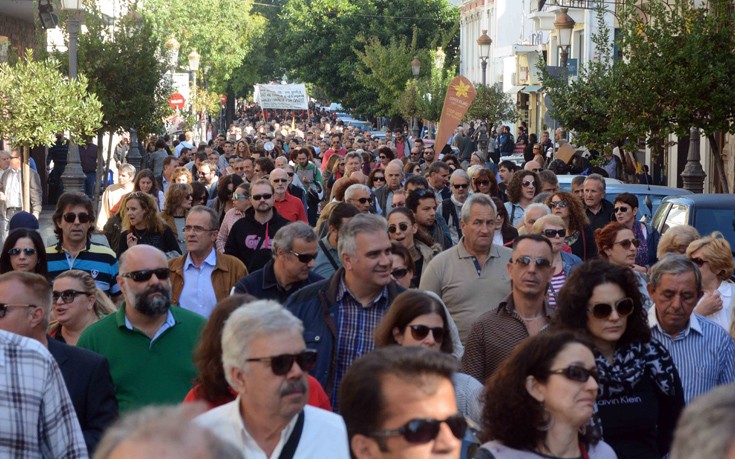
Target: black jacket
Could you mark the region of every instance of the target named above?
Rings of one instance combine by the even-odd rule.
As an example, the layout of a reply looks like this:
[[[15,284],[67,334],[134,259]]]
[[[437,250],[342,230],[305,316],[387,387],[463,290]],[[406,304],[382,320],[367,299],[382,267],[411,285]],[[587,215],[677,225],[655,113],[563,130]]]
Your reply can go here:
[[[273,208],[273,217],[263,225],[254,218],[255,209],[251,208],[245,212],[245,216],[237,221],[232,227],[225,245],[225,253],[239,258],[247,268],[248,272],[252,273],[264,267],[267,262],[272,259],[272,243],[277,231],[291,222],[279,215]]]

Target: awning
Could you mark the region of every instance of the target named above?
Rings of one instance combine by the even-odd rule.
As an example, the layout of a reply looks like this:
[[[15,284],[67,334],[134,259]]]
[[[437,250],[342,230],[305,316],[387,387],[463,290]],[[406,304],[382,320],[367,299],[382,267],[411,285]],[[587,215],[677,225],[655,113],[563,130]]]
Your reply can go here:
[[[508,90],[505,91],[506,94],[516,94],[524,89],[526,87],[523,85],[517,86],[513,85],[515,86],[511,86]]]
[[[543,89],[543,86],[537,85],[530,85],[521,90],[521,92],[528,94],[538,92]]]

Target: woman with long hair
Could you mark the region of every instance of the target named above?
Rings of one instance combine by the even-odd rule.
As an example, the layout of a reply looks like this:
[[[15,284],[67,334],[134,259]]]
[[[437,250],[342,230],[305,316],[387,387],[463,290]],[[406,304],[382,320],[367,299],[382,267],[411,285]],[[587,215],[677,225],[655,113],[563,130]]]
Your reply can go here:
[[[474,174],[470,176],[473,192],[486,194],[492,197],[500,197],[500,191],[494,173],[489,169],[485,168],[481,168]]]
[[[435,242],[430,236],[419,229],[414,213],[406,207],[394,208],[387,216],[388,230],[390,239],[401,244],[409,250],[415,267],[414,276],[411,280],[410,284],[412,288],[417,288],[423,272],[426,267],[433,257],[442,251],[441,246]]]
[[[25,228],[17,228],[9,233],[3,245],[2,252],[0,255],[0,275],[12,271],[21,271],[33,273],[48,277],[46,252],[43,241],[40,235],[37,231]]]
[[[125,196],[123,204],[125,211],[123,215],[122,225],[124,230],[120,237],[117,253],[118,257],[130,247],[140,244],[152,245],[167,254],[167,257],[172,258],[181,255],[181,250],[175,234],[159,215],[156,202],[152,196],[143,192],[133,192]]]
[[[226,213],[230,210],[234,208],[233,196],[235,191],[239,185],[243,183],[242,176],[232,174],[223,177],[218,181],[217,188],[217,199],[211,207],[219,214],[219,224],[221,224]]]
[[[248,158],[250,155],[250,150],[249,146],[247,142],[243,140],[239,140],[236,144],[235,146],[235,150],[234,152],[236,156],[243,158]]]
[[[78,338],[86,328],[117,309],[108,296],[96,286],[95,280],[89,273],[79,270],[68,270],[58,275],[53,282],[52,304],[55,320],[49,324],[48,333],[52,338],[70,345],[76,345]]]
[[[684,394],[678,373],[671,356],[664,346],[652,339],[642,295],[638,287],[635,272],[628,267],[599,260],[589,260],[575,269],[559,293],[556,318],[552,324],[555,328],[584,334],[592,341],[599,378],[598,414],[606,442],[612,446],[619,458],[662,458],[668,453],[679,414],[684,406]],[[613,221],[610,225],[621,225]]]
[[[166,199],[164,209],[161,213],[161,216],[168,226],[173,232],[179,244],[181,253],[185,253],[185,242],[183,229],[185,225],[186,215],[193,205],[193,193],[191,185],[184,183],[174,183],[169,186],[166,195]]]
[[[596,229],[594,234],[599,256],[602,259],[612,264],[630,269],[638,280],[637,284],[641,293],[646,310],[650,309],[652,303],[647,288],[647,277],[643,274],[635,269],[635,265],[637,250],[640,244],[640,240],[635,237],[632,231],[622,224],[617,222],[610,222],[605,227]]]
[[[507,211],[501,199],[497,197],[491,197],[496,206],[497,212],[495,220],[495,230],[493,238],[493,243],[497,245],[508,247],[512,246],[514,241],[519,235],[518,230],[510,224]]]
[[[523,170],[519,170],[514,173],[511,179],[506,192],[509,201],[505,203],[511,225],[517,227],[522,220],[527,206],[531,204],[533,199],[541,190],[541,183],[537,174],[531,171]]]
[[[148,169],[143,169],[136,174],[134,181],[134,191],[141,191],[149,194],[154,197],[157,203],[159,211],[163,210],[165,203],[164,193],[158,189],[156,178],[153,172]]]
[[[592,258],[597,255],[597,249],[592,231],[582,203],[578,197],[571,193],[564,191],[557,191],[547,198],[545,203],[551,210],[553,214],[562,218],[567,228],[566,244],[571,247],[572,253],[584,261]]]

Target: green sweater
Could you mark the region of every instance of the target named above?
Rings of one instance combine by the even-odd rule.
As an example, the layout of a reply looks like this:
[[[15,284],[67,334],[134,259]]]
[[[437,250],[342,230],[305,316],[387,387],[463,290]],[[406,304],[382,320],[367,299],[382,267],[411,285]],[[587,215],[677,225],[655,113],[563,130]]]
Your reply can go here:
[[[193,362],[193,352],[205,322],[204,318],[192,312],[176,306],[169,308],[176,323],[166,330],[152,342],[145,334],[136,329],[130,331],[125,324],[125,306],[124,302],[119,311],[104,318],[88,327],[79,338],[77,345],[105,356],[108,360],[119,406],[120,413],[150,405],[175,404],[182,402],[191,387],[197,372]]]

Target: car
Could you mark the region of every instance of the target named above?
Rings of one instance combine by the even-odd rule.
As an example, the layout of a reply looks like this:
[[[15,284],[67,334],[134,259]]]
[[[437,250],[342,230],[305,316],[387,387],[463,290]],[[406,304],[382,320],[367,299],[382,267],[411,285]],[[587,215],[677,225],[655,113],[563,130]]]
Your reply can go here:
[[[370,135],[372,139],[383,140],[387,139],[386,138],[386,131],[369,131]]]
[[[715,231],[720,231],[731,246],[735,248],[735,195],[725,194],[688,194],[690,195],[671,196],[663,199],[654,216],[652,223],[653,227],[663,234],[671,227],[684,224],[692,225],[702,236],[710,234]]]
[[[368,121],[364,121],[352,119],[342,119],[343,123],[347,126],[353,126],[357,127],[361,130],[372,130],[373,128],[372,124]]]

